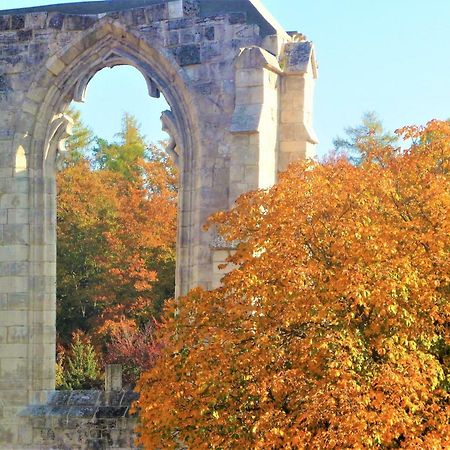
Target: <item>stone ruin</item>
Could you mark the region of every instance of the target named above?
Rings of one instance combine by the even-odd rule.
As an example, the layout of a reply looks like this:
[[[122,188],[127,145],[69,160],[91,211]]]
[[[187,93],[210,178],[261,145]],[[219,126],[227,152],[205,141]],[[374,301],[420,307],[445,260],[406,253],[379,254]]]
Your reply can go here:
[[[58,154],[65,152],[64,142],[70,132],[71,120],[64,112],[72,101],[83,102],[89,81],[102,68],[128,64],[138,69],[146,80],[149,96],[156,97],[163,93],[171,109],[162,115],[163,128],[171,135],[169,150],[180,169],[180,180],[176,283],[178,296],[199,285],[209,289],[218,286],[223,273],[218,267],[232,250],[211,231],[205,232],[201,227],[212,212],[231,207],[239,195],[253,189],[270,187],[291,161],[314,156],[317,142],[312,123],[313,92],[317,71],[313,45],[300,34],[286,32],[258,0],[109,0],[0,11],[0,279],[0,449],[75,449],[132,448],[133,420],[126,415],[133,395],[122,391],[106,392],[55,392],[56,191],[55,180]]]

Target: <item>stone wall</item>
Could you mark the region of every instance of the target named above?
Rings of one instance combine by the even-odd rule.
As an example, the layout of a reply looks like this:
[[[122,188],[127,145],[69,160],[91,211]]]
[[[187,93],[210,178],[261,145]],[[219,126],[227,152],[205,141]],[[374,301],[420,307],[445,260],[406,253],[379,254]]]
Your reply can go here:
[[[135,393],[131,391],[108,392],[91,390],[92,391],[58,391],[52,394],[45,405],[30,406],[20,413],[22,418],[31,424],[29,435],[21,437],[27,448],[40,449],[75,450],[95,450],[112,449],[129,450],[138,448],[134,445],[136,420],[130,413],[130,406],[137,397]]]
[[[123,64],[134,66],[143,74],[151,97],[164,94],[171,108],[163,117],[164,126],[171,135],[171,151],[179,166],[181,179],[177,250],[177,295],[199,285],[209,289],[218,285],[223,273],[218,267],[231,249],[218,240],[214,230],[204,231],[203,224],[212,213],[232,206],[237,196],[249,190],[268,187],[276,181],[278,173],[291,161],[313,155],[316,141],[312,127],[312,93],[317,72],[312,44],[299,35],[287,34],[257,0],[111,0],[106,2],[83,3],[0,12],[0,445],[24,449],[31,430],[25,419],[19,424],[16,416],[28,405],[43,405],[52,394],[54,386],[56,260],[56,158],[64,149],[64,140],[70,132],[71,120],[64,113],[71,100],[84,101],[89,80],[101,69]]]

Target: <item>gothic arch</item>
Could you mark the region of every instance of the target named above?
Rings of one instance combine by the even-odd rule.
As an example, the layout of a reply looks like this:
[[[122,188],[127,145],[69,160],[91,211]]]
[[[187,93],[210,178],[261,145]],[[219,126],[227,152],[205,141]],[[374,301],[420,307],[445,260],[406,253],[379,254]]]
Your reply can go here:
[[[88,34],[84,34],[81,38],[69,43],[48,61],[46,65],[36,74],[26,97],[22,111],[22,123],[29,128],[30,114],[28,107],[28,98],[41,105],[35,116],[31,134],[22,134],[23,139],[19,148],[27,148],[28,169],[33,175],[29,182],[30,244],[31,278],[36,285],[31,288],[39,290],[42,294],[31,297],[33,313],[28,320],[30,329],[36,329],[36,322],[42,328],[29,337],[35,344],[29,346],[29,359],[34,360],[33,349],[40,345],[43,334],[49,342],[56,338],[55,324],[55,277],[49,273],[56,264],[56,161],[58,152],[63,151],[65,139],[70,135],[71,119],[63,113],[72,100],[83,101],[88,83],[96,73],[104,68],[119,65],[131,65],[140,71],[146,80],[150,95],[158,96],[161,90],[171,107],[172,127],[172,137],[177,139],[177,150],[182,149],[179,160],[181,188],[179,195],[179,208],[189,213],[179,214],[178,231],[186,228],[194,219],[191,215],[195,213],[191,206],[193,186],[186,183],[193,183],[194,178],[186,175],[190,173],[197,157],[196,152],[198,139],[195,125],[198,121],[195,103],[191,98],[186,78],[172,55],[162,48],[151,47],[132,32],[109,20],[103,20]],[[53,365],[31,365],[29,377],[35,387],[42,386],[42,380],[54,379]],[[179,271],[181,266],[190,267],[194,254],[178,254],[177,279],[177,288],[181,290]],[[184,239],[179,231],[178,240]]]
[[[143,76],[146,81],[149,95],[158,97],[162,91],[172,110],[163,117],[171,117],[171,127],[164,126],[176,142],[181,185],[179,198],[180,210],[193,211],[190,205],[194,178],[186,175],[191,172],[198,156],[195,152],[199,148],[197,132],[198,114],[188,86],[189,81],[172,54],[162,47],[155,45],[151,46],[136,34],[109,19],[103,19],[90,32],[71,42],[50,59],[45,66],[36,75],[27,97],[39,102],[41,106],[35,117],[34,132],[25,138],[29,152],[28,159],[34,164],[31,168],[38,172],[42,169],[45,185],[39,200],[39,185],[30,186],[35,189],[33,197],[37,203],[37,208],[44,204],[48,210],[46,214],[35,214],[35,234],[47,230],[49,237],[54,224],[49,219],[54,220],[55,201],[47,195],[55,195],[54,177],[57,153],[63,150],[63,143],[71,128],[70,119],[63,113],[72,100],[84,102],[88,83],[96,73],[106,67],[113,67],[119,65],[129,65],[135,67]],[[191,223],[194,219],[185,214],[179,214],[179,230],[186,228],[182,222]],[[185,267],[191,267],[190,261],[194,256],[184,254],[185,261],[181,262]],[[177,272],[177,281],[178,291],[185,290],[180,284],[180,278]],[[28,117],[25,100],[24,121]],[[40,241],[39,236],[35,236],[35,241]],[[42,218],[48,222],[42,224]],[[181,232],[178,239],[182,239]]]
[[[43,139],[45,126],[49,127],[55,115],[61,114],[72,100],[84,101],[87,85],[94,75],[103,68],[119,65],[130,65],[139,70],[146,80],[150,95],[159,97],[159,91],[163,92],[171,108],[177,124],[178,134],[184,141],[178,144],[187,152],[185,160],[191,160],[194,146],[198,114],[188,87],[189,81],[171,53],[156,44],[150,45],[131,30],[127,30],[119,23],[115,23],[109,19],[103,19],[88,33],[71,42],[49,59],[44,67],[37,73],[28,93],[27,97],[40,103],[41,107],[35,116],[36,120],[31,142]],[[26,100],[24,109],[26,112]]]

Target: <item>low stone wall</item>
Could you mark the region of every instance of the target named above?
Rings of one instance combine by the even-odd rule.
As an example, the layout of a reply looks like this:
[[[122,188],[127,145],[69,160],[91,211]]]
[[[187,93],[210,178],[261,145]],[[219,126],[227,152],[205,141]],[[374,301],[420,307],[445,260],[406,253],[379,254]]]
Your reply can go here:
[[[94,450],[113,449],[130,450],[139,448],[134,445],[135,434],[134,429],[138,419],[129,413],[132,402],[138,398],[134,392],[125,390],[108,392],[95,390],[87,391],[54,391],[46,405],[32,406],[27,407],[21,414],[24,419],[28,419],[32,429],[32,442],[27,449],[40,450]]]

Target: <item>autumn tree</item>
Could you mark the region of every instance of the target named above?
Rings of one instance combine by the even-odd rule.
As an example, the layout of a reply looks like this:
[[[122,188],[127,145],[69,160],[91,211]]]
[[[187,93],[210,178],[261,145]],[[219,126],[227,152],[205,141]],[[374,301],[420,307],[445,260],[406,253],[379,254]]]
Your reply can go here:
[[[113,330],[110,342],[107,345],[107,350],[104,358],[106,363],[122,364],[123,380],[126,385],[131,386],[135,386],[137,381],[144,371],[148,370],[153,366],[160,351],[160,346],[155,337],[155,330],[160,326],[156,320],[152,320],[147,322],[144,326],[140,328],[123,326],[117,327]]]
[[[177,180],[175,170],[165,154],[155,146],[146,145],[135,120],[130,116],[125,116],[119,143],[106,146],[101,155],[97,151],[92,159],[81,158],[75,163],[68,165],[58,176],[58,204],[57,227],[58,237],[57,260],[57,328],[60,341],[68,345],[74,331],[79,329],[89,334],[97,345],[106,345],[115,328],[128,327],[139,329],[155,317],[159,317],[165,299],[174,295]],[[113,147],[115,152],[106,152]]]
[[[413,138],[413,145],[404,152],[371,140],[360,142],[361,164],[355,165],[343,158],[322,164],[307,162],[293,164],[272,189],[244,194],[230,213],[217,213],[209,226],[217,226],[227,241],[240,243],[229,261],[235,267],[223,280],[223,286],[209,293],[199,289],[169,305],[159,339],[164,348],[154,368],[139,380],[140,442],[145,448],[174,448],[181,443],[191,449],[237,449],[450,448],[450,124],[434,121],[423,128],[409,127],[398,132],[405,139]]]

